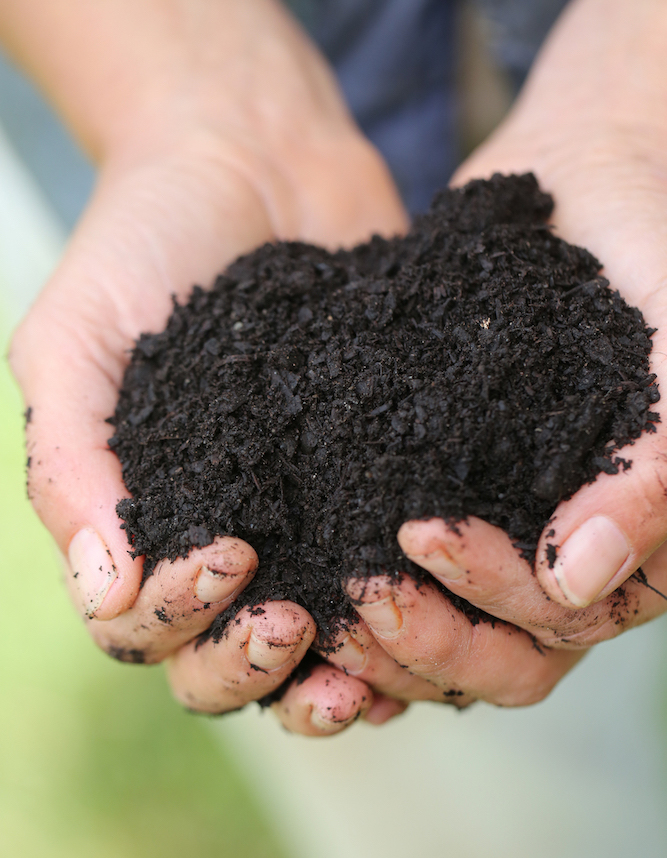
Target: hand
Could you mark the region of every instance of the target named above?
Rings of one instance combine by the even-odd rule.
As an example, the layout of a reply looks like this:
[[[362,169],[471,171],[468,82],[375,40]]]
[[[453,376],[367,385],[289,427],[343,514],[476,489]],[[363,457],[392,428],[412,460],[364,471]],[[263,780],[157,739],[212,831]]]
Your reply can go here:
[[[623,2],[604,3],[599,0],[579,0],[560,23],[509,120],[477,151],[456,177],[457,182],[493,171],[535,171],[543,186],[555,196],[554,228],[565,240],[588,247],[604,264],[604,273],[629,304],[640,308],[648,325],[657,329],[650,362],[665,395],[667,347],[667,185],[665,181],[667,124],[656,103],[667,94],[667,63],[657,43],[667,32],[667,9],[653,0],[631,12]],[[541,537],[536,566],[538,578],[550,597],[564,606],[581,608],[604,599],[641,566],[654,587],[665,589],[664,566],[656,552],[667,536],[667,503],[664,486],[667,478],[667,426],[662,422],[655,433],[646,433],[623,454],[634,462],[629,472],[616,476],[603,474],[557,508],[550,543],[558,546],[555,564],[546,555],[546,534]],[[645,589],[634,623],[653,617],[654,596]],[[593,25],[599,34],[591,46],[583,33]]]
[[[408,579],[395,584],[384,578],[348,585],[362,620],[329,660],[386,694],[399,700],[440,699],[462,706],[477,698],[504,705],[523,705],[541,700],[589,647],[664,613],[667,603],[667,547],[667,425],[663,423],[623,452],[633,463],[630,471],[614,476],[603,474],[558,507],[537,549],[536,578],[502,531],[472,518],[455,533],[438,520],[406,523],[397,537],[404,551],[452,592],[508,624],[472,623],[432,586],[417,587]],[[571,3],[546,46],[515,108],[500,129],[456,172],[455,184],[492,174],[533,171],[556,200],[553,222],[557,235],[589,249],[605,263],[604,273],[629,303],[641,309],[649,326],[656,328],[651,363],[664,395],[667,388],[667,128],[662,105],[667,94],[667,65],[661,45],[667,33],[667,10],[655,0],[631,8],[620,0],[581,0]],[[558,545],[556,563],[548,562],[546,544]],[[633,574],[641,566],[649,586]]]
[[[57,91],[56,96],[84,140],[101,156],[102,168],[96,193],[73,237],[60,266],[13,339],[10,359],[28,408],[29,493],[37,511],[67,559],[67,584],[93,638],[106,651],[123,661],[153,663],[168,658],[174,692],[188,707],[212,713],[234,709],[277,688],[301,660],[316,633],[312,619],[302,607],[286,602],[270,603],[260,617],[243,610],[219,645],[192,642],[250,581],[258,561],[253,549],[239,540],[223,537],[175,562],[163,562],[141,589],[142,563],[129,557],[127,540],[114,508],[126,493],[118,462],[107,446],[117,393],[133,342],[142,331],[160,331],[170,313],[172,294],[183,300],[195,283],[206,285],[236,256],[274,238],[296,238],[334,246],[364,240],[374,231],[392,234],[405,229],[405,216],[385,166],[350,120],[326,68],[308,42],[275,3],[263,0],[244,3],[146,2],[137,18],[136,4],[120,2],[96,11],[95,25],[105,34],[83,76],[76,60],[87,41],[88,4],[43,5],[44,18],[9,2],[3,9],[19,41],[34,44],[24,31],[39,19],[52,36],[47,50],[29,59]],[[329,733],[345,720],[325,696],[301,724],[301,729]],[[364,686],[355,711],[371,705],[372,695]],[[128,70],[135,40],[140,63]],[[233,56],[235,42],[254,50]],[[188,25],[173,30],[170,14]],[[353,687],[341,673],[340,684]]]
[[[504,706],[521,706],[540,702],[592,646],[665,612],[665,598],[633,578],[618,591],[589,607],[577,610],[563,607],[547,597],[528,563],[522,559],[505,532],[473,517],[453,530],[439,519],[406,523],[399,532],[399,543],[408,556],[453,592],[491,616],[481,621],[472,620],[431,584],[417,585],[407,576],[395,583],[387,576],[347,584],[362,621],[338,640],[339,648],[328,660],[385,695],[404,702],[420,699],[440,701],[463,707],[478,699]],[[663,570],[667,568],[665,547],[650,559]]]

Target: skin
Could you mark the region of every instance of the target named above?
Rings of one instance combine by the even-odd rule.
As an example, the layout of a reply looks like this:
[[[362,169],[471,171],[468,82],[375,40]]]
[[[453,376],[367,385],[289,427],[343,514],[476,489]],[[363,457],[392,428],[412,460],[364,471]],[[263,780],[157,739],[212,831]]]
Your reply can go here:
[[[95,195],[52,279],[13,339],[10,362],[33,415],[27,427],[31,500],[69,562],[68,585],[96,643],[118,658],[166,662],[175,696],[190,708],[213,713],[236,709],[276,688],[298,663],[316,636],[313,621],[298,605],[271,602],[260,619],[242,611],[221,642],[196,648],[191,641],[251,578],[258,562],[251,546],[226,537],[173,563],[163,563],[140,592],[141,561],[130,559],[114,506],[126,494],[116,460],[106,446],[117,390],[132,342],[141,331],[159,331],[170,312],[172,293],[184,298],[195,281],[206,285],[234,256],[273,238],[299,238],[333,247],[405,230],[406,218],[384,164],[352,123],[323,59],[274,0],[144,0],[107,0],[92,7],[81,0],[12,0],[0,8],[0,36],[18,60],[46,90],[101,168]],[[447,587],[507,623],[470,625],[433,586],[380,578],[365,586],[350,581],[348,590],[361,620],[303,685],[293,685],[274,709],[287,728],[309,735],[331,735],[362,716],[376,725],[401,712],[410,700],[429,699],[464,707],[477,698],[503,705],[527,705],[543,698],[590,646],[663,612],[667,602],[633,579],[620,599],[612,591],[641,565],[653,586],[667,592],[665,489],[667,482],[667,438],[662,426],[632,447],[633,466],[625,475],[602,477],[560,506],[538,549],[537,579],[501,531],[472,519],[454,532],[439,520],[406,523],[397,537],[405,552]],[[494,136],[465,164],[454,180],[531,169],[558,201],[554,224],[560,236],[588,247],[606,262],[605,273],[628,300],[642,309],[649,324],[667,332],[667,146],[665,38],[667,13],[659,0],[630,5],[621,0],[576,0],[557,27],[513,113]],[[615,522],[622,541],[590,539],[569,552],[570,564],[590,552],[623,561],[599,593],[587,562],[574,563],[576,589],[592,606],[573,605],[546,560],[546,542],[561,546],[591,516]],[[664,374],[665,333],[654,337],[653,372]]]
[[[430,696],[427,687],[420,691],[416,680],[428,681],[435,693],[452,686],[464,691],[462,702],[477,698],[503,705],[523,705],[541,700],[589,647],[664,613],[667,576],[667,426],[663,423],[624,452],[633,462],[631,470],[617,476],[603,475],[559,506],[539,542],[535,576],[502,531],[473,518],[454,531],[438,520],[405,523],[397,537],[404,552],[454,593],[526,632],[481,624],[473,627],[428,586],[418,592],[409,580],[393,586],[383,578],[367,587],[356,607],[365,623],[351,633],[368,656],[364,669],[353,674],[404,700]],[[515,108],[498,130],[462,167],[454,178],[456,184],[497,172],[533,172],[558,201],[552,222],[559,236],[588,248],[605,262],[604,273],[629,303],[641,308],[649,326],[656,328],[651,363],[663,390],[667,347],[667,122],[663,106],[667,91],[667,67],[663,47],[667,33],[667,11],[662,3],[648,0],[639,4],[582,0],[571,4],[548,41]],[[577,588],[563,587],[547,557],[547,544],[555,545]],[[621,550],[608,551],[608,521],[622,534]],[[604,530],[587,534],[581,529],[589,519],[603,520]],[[402,675],[392,674],[385,656],[407,667]],[[640,565],[654,591],[631,577]],[[569,536],[583,534],[575,551],[563,548]],[[345,647],[331,659],[346,668]],[[359,583],[350,582],[349,594],[360,599]],[[533,635],[542,653],[527,644]]]
[[[95,194],[57,270],[13,338],[10,361],[31,412],[26,438],[30,457],[29,492],[35,508],[67,559],[67,584],[95,642],[116,659],[153,662],[166,660],[176,697],[192,708],[217,713],[237,708],[277,688],[303,657],[316,632],[311,617],[297,605],[271,602],[260,619],[243,612],[220,644],[196,648],[190,643],[252,578],[258,561],[251,546],[226,537],[173,563],[163,563],[140,591],[141,560],[132,560],[114,506],[126,492],[117,461],[106,445],[111,429],[104,421],[113,411],[129,348],[140,331],[160,331],[171,310],[171,295],[184,298],[194,283],[208,284],[236,256],[275,238],[298,238],[335,247],[365,240],[374,232],[393,234],[406,229],[406,216],[384,163],[351,121],[327,66],[280,5],[269,0],[215,2],[190,0],[111,1],[100,4],[32,1],[2,4],[0,34],[18,59],[42,84],[101,168]],[[296,696],[291,724],[301,731],[327,734],[339,729],[372,703],[372,691],[337,672],[337,684],[343,687],[343,709],[333,706],[322,681],[321,705],[306,704],[302,689]]]

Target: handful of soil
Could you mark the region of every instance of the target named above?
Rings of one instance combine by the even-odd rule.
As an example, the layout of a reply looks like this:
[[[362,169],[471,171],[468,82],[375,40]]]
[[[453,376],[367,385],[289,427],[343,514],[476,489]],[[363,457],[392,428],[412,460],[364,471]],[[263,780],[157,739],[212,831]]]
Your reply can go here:
[[[252,544],[261,558],[257,577],[208,632],[217,638],[241,606],[285,598],[303,605],[314,618],[325,640],[355,615],[340,586],[343,579],[381,573],[423,575],[399,550],[395,532],[407,519],[440,516],[453,523],[473,514],[503,528],[532,562],[538,538],[558,502],[601,472],[615,473],[631,464],[615,454],[660,419],[650,408],[660,397],[648,364],[652,336],[639,310],[629,307],[598,273],[601,265],[590,253],[556,238],[546,223],[554,205],[532,175],[496,177],[441,192],[405,238],[379,239],[336,254],[301,242],[266,245],[233,263],[208,292],[196,286],[186,305],[176,305],[163,333],[140,336],[125,375],[109,444],[119,457],[131,498],[117,504],[134,556],[144,555],[144,577],[151,575],[159,559],[181,557],[220,534],[236,535]]]

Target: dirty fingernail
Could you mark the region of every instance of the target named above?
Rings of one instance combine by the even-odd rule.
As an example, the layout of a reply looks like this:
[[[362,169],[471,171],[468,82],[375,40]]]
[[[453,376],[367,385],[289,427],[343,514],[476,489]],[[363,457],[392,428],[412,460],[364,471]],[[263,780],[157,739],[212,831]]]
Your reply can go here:
[[[368,658],[367,652],[351,635],[347,635],[342,644],[336,652],[336,663],[349,674],[354,676],[362,672],[365,668],[367,664]]]
[[[246,646],[246,656],[251,665],[266,671],[275,669],[280,667],[287,663],[300,644],[300,640],[289,644],[279,644],[263,640],[255,635],[252,630]]]
[[[568,600],[577,607],[584,607],[595,601],[604,591],[626,562],[630,554],[631,548],[626,537],[614,522],[603,516],[597,516],[590,519],[574,531],[559,550],[553,565],[553,569],[558,585]]]
[[[390,639],[397,637],[403,624],[403,620],[400,610],[396,604],[392,595],[374,602],[359,604],[356,608],[372,631],[384,638]]]
[[[359,716],[359,712],[347,719],[338,721],[331,720],[330,718],[323,717],[317,709],[313,708],[310,719],[313,726],[317,728],[321,732],[329,734],[338,733],[354,722]]]
[[[195,583],[195,594],[198,600],[206,604],[216,603],[224,600],[230,597],[234,591],[233,586],[234,576],[212,570],[206,566],[202,566]]]
[[[443,551],[438,550],[428,554],[420,555],[406,555],[411,561],[430,572],[439,579],[451,580],[455,580],[463,576],[465,571],[463,568],[454,563],[451,557]]]
[[[68,554],[69,563],[72,570],[74,587],[81,607],[85,615],[92,618],[100,607],[118,574],[109,550],[104,542],[93,528],[84,528],[75,535],[70,544]]]

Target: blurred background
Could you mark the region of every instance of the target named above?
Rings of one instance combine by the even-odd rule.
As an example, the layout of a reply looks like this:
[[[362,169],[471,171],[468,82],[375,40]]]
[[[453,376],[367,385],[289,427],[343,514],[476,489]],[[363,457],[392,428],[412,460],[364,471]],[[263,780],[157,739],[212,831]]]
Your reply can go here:
[[[316,741],[288,735],[255,707],[220,720],[189,716],[171,701],[161,669],[116,664],[96,650],[67,600],[58,556],[25,496],[22,404],[4,361],[0,362],[0,854],[17,858],[107,858],[172,858],[208,856],[298,858],[391,858],[401,856],[476,858],[490,854],[504,858],[612,858],[634,854],[649,857],[667,855],[667,618],[598,647],[544,703],[527,711],[498,710],[479,705],[464,713],[433,705],[414,706],[408,714],[378,730],[361,723],[340,737]],[[6,64],[0,64],[0,333],[4,355],[9,334],[52,269],[93,184],[94,174],[27,82]],[[475,15],[465,18],[466,62],[462,67],[464,149],[481,139],[506,108],[513,88],[484,51],[485,24]]]
[[[187,714],[171,701],[161,670],[128,670],[96,650],[68,601],[62,581],[60,559],[49,537],[30,508],[25,489],[22,404],[4,358],[0,364],[0,854],[12,858],[121,858],[176,858],[182,856],[238,856],[244,858],[287,856],[253,790],[207,722]],[[0,335],[5,356],[9,332],[58,258],[67,229],[0,129]]]

